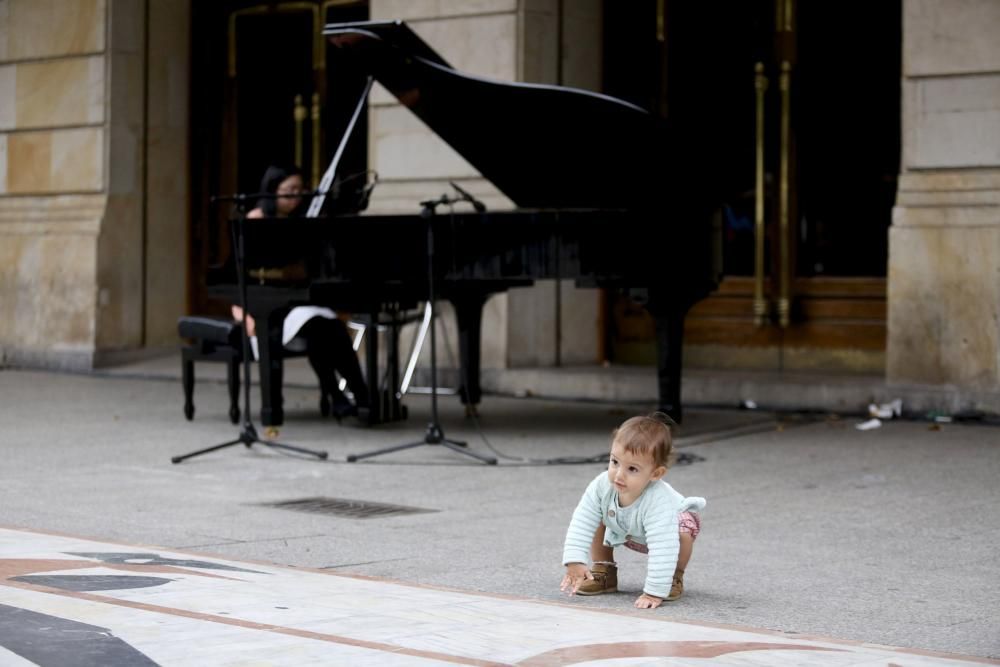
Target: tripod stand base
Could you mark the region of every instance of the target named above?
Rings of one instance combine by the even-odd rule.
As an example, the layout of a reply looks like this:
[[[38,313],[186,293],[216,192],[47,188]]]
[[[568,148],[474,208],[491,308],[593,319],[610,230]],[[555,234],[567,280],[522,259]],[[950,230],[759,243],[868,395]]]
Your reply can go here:
[[[312,456],[325,461],[328,457],[328,453],[324,451],[318,451],[275,442],[259,438],[253,425],[247,421],[236,439],[179,456],[172,457],[171,462],[176,464],[193,457],[241,444],[249,448],[254,444],[259,444],[276,449]]]
[[[466,442],[447,439],[440,426],[435,423],[430,423],[428,427],[423,440],[388,447],[360,454],[351,454],[346,457],[347,462],[354,462],[383,454],[405,450],[427,445],[438,445],[473,458],[489,465],[497,465],[497,459],[469,450]]]

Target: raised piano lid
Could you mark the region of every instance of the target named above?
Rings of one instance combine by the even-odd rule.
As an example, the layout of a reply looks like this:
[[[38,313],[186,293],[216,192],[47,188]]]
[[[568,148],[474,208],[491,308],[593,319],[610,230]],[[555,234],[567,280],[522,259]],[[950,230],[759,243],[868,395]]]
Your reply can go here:
[[[499,81],[456,71],[402,21],[370,22],[328,24],[324,31],[333,45],[350,54],[355,66],[371,75],[518,206],[524,208],[606,208],[625,209],[654,205],[663,197],[667,179],[662,170],[667,161],[665,125],[657,117],[627,101],[588,91],[560,86]]]

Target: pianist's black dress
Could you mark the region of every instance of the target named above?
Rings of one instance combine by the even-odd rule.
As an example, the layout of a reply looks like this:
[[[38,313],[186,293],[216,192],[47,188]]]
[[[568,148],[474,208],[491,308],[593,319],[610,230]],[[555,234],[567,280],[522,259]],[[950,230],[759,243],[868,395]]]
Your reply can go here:
[[[338,418],[359,413],[357,409],[369,406],[369,394],[351,338],[343,321],[335,317],[333,311],[323,308],[286,336],[285,347],[295,351],[305,351],[309,361],[320,382],[320,410],[324,417],[332,414]],[[297,167],[281,167],[272,165],[266,170],[261,183],[261,192],[272,194],[285,192],[290,184],[298,185],[292,192],[302,191],[302,176]],[[290,196],[283,199],[261,198],[249,217],[268,217],[277,218],[298,215],[306,203],[299,197]],[[339,387],[338,374],[344,378],[356,401],[353,405]],[[285,319],[291,318],[297,309],[293,308]]]

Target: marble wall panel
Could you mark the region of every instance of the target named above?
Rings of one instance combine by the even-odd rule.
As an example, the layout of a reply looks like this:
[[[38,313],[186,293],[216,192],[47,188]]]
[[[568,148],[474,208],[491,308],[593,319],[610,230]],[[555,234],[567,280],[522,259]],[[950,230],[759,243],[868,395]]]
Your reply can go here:
[[[957,228],[893,226],[890,230],[890,243],[888,309],[890,340],[887,352],[887,379],[892,382],[945,383],[969,387],[995,387],[1000,385],[1000,224],[990,227],[969,227]]]
[[[577,289],[573,280],[556,281],[544,280],[531,287],[510,290],[508,301],[507,363],[509,367],[551,366],[556,364],[573,365],[599,363],[602,352],[599,348],[601,320],[600,315],[600,292],[595,289]]]
[[[6,48],[0,50],[0,59],[19,60],[78,54],[102,52],[105,46],[105,25],[107,0],[4,0],[0,5],[6,5]]]
[[[995,0],[905,0],[903,4],[903,58],[904,76],[947,75],[947,74],[1000,71],[1000,50],[997,46],[1000,29],[1000,3]]]
[[[176,318],[187,311],[187,283],[189,208],[188,103],[189,99],[190,5],[169,0],[151,0],[149,5],[150,17],[149,67],[147,71],[149,96],[146,142],[146,279],[145,346],[176,345]]]
[[[10,9],[10,0],[0,0],[0,61],[8,60],[8,55],[10,16],[9,7]]]
[[[144,17],[145,7],[144,0],[113,0],[109,6],[110,13],[109,20],[111,34],[108,46],[113,54],[125,53],[139,55],[143,52],[145,31],[144,24]]]
[[[600,92],[602,87],[603,31],[602,24],[603,16],[601,0],[578,0],[563,5],[563,37],[561,47],[562,69],[562,84],[593,91]]]
[[[508,348],[507,336],[508,304],[509,296],[505,293],[500,293],[489,298],[483,308],[481,347],[481,368],[506,368],[506,352]]]
[[[110,95],[108,114],[111,124],[140,128],[144,120],[142,88],[145,74],[142,57],[134,54],[117,53],[111,56]]]
[[[990,75],[917,79],[906,82],[904,87],[908,124],[904,139],[904,153],[907,166],[913,168],[969,167],[1000,166],[1000,74]]]
[[[401,106],[372,108],[370,119],[370,167],[378,172],[381,178],[392,179],[404,179],[416,177],[423,179],[436,179],[461,178],[478,176],[478,172],[462,157],[419,119],[407,109]]]
[[[186,151],[177,148],[186,145],[187,129],[150,128],[148,140],[148,157],[151,167],[147,175],[146,244],[146,298],[145,329],[147,346],[173,345],[176,341],[176,321],[179,316],[185,314],[187,306],[188,225],[189,218],[187,177],[188,171],[188,156]]]
[[[979,226],[1000,224],[1000,170],[974,170],[911,171],[900,176],[892,224],[911,226]]]
[[[8,152],[7,148],[8,144],[7,134],[0,134],[0,195],[7,194],[7,176]]]
[[[110,91],[108,113],[110,124],[108,155],[108,191],[114,195],[134,195],[140,192],[145,126],[143,99],[143,88],[146,75],[144,58],[142,52],[143,14],[144,8],[138,0],[115,0],[111,7],[111,46],[109,79],[108,84]]]
[[[145,186],[142,177],[146,131],[142,95],[146,73],[143,53],[143,3],[138,0],[114,0],[110,7],[110,44],[108,166],[107,190],[109,195],[98,246],[98,309],[96,315],[96,344],[101,352],[132,349],[143,345],[145,283],[143,279],[143,264],[147,261],[143,240],[144,229],[143,190]]]
[[[455,68],[464,73],[509,81],[514,81],[518,78],[517,55],[518,36],[517,31],[518,24],[517,15],[505,14],[466,17],[449,20],[427,21],[412,25],[413,30]]]
[[[473,15],[505,13],[512,13],[518,9],[518,0],[371,0],[370,11],[373,20],[404,20],[409,21],[425,19],[438,20],[444,18]]]
[[[556,347],[556,282],[549,280],[539,281],[532,287],[512,289],[508,291],[508,333],[507,367],[553,366],[557,360]]]
[[[7,349],[60,351],[70,354],[92,350],[94,329],[94,236],[85,234],[3,235],[0,245],[0,345]]]
[[[105,198],[101,193],[94,194],[63,194],[31,196],[6,197],[0,198],[0,234],[26,233],[31,234],[85,234],[96,235],[100,228],[100,221],[104,214]]]
[[[517,80],[533,83],[559,84],[560,73],[559,68],[560,62],[559,24],[560,18],[555,3],[536,1],[527,3],[519,25],[520,30],[518,56],[518,65]]]
[[[150,5],[150,29],[149,60],[147,73],[150,96],[148,112],[149,126],[180,128],[188,126],[190,87],[190,7],[188,3],[178,3],[171,0],[151,0]]]
[[[98,302],[95,339],[98,349],[105,351],[141,347],[142,341],[144,283],[142,279],[142,265],[145,260],[142,239],[142,201],[138,194],[131,195],[109,196],[98,245],[97,284]]]
[[[15,109],[15,126],[19,128],[32,128],[102,123],[104,116],[104,56],[90,56],[20,64],[16,66]]]
[[[7,135],[7,167],[6,192],[14,194],[40,193],[69,191],[73,192],[100,191],[103,186],[103,131],[99,128],[76,128],[63,130],[24,132]]]
[[[938,193],[961,192],[959,191],[976,192],[995,190],[1000,190],[1000,169],[979,169],[967,171],[960,171],[950,170],[911,172],[901,174],[899,180],[899,195],[904,195],[917,192]]]
[[[559,353],[560,363],[566,365],[596,364],[603,361],[603,351],[600,345],[602,331],[601,304],[602,297],[600,290],[577,288],[573,280],[564,280],[561,284],[560,306]]]
[[[77,369],[89,368],[93,357],[96,239],[104,209],[104,197],[100,195],[46,195],[0,198],[0,355],[10,362],[28,365]]]
[[[16,77],[17,67],[14,65],[2,65],[0,68],[0,131],[13,129],[16,124]]]
[[[12,194],[19,194],[51,191],[51,151],[53,132],[46,131],[13,134],[7,136],[8,144],[7,156],[8,160],[6,191]]]
[[[55,191],[75,192],[80,191],[99,191],[103,189],[104,159],[104,131],[100,128],[80,128],[52,132],[51,161],[50,171],[51,175],[51,189]]]
[[[428,20],[410,25],[411,29],[460,72],[507,81],[518,79],[517,34],[517,15],[512,14],[461,17],[449,20]],[[376,106],[399,103],[394,96],[376,82],[370,98],[370,105]]]
[[[130,126],[121,124],[112,124],[110,128],[110,138],[108,168],[108,193],[117,195],[138,194],[141,184],[142,152],[142,144],[143,138],[140,131]]]

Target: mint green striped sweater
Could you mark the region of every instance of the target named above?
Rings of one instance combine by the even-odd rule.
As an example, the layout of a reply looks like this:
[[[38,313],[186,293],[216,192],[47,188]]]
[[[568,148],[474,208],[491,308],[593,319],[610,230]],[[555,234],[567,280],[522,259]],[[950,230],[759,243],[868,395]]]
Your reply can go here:
[[[589,563],[592,538],[602,522],[606,525],[605,544],[612,547],[621,546],[628,539],[648,546],[649,556],[644,593],[666,599],[670,589],[679,551],[678,514],[684,511],[698,512],[707,504],[704,498],[683,496],[662,480],[651,482],[636,501],[626,508],[628,525],[620,525],[618,519],[622,513],[618,500],[618,493],[609,480],[606,470],[600,474],[589,484],[573,514],[567,533],[564,546],[563,563]]]

